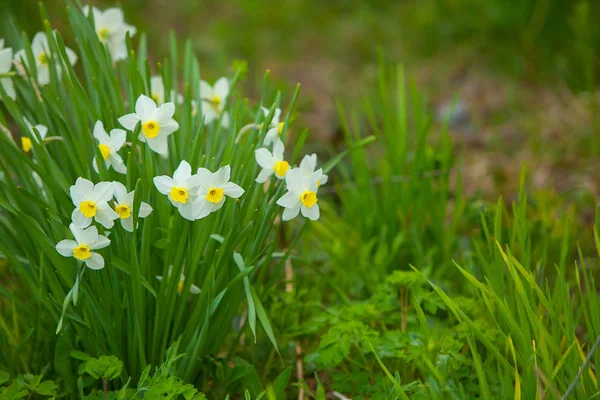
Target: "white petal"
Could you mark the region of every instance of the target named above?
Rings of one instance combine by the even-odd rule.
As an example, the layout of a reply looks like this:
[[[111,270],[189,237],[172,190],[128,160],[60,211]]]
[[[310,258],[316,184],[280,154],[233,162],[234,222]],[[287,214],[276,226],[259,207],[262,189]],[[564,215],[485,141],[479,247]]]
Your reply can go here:
[[[212,97],[213,95],[213,89],[211,85],[207,82],[201,79],[200,84],[200,97],[203,99],[208,99]],[[203,103],[203,107],[204,109],[204,105]]]
[[[189,201],[185,203],[187,204],[179,204],[178,209],[182,217],[188,220],[192,221],[195,219],[194,216],[194,210],[193,203]]]
[[[69,225],[69,229],[72,233],[74,237],[76,242],[82,243],[81,240],[82,235],[84,230],[77,227],[72,223]]]
[[[46,135],[47,135],[48,129],[46,126],[39,124],[38,124],[33,127],[38,131],[38,132],[42,140],[45,139]]]
[[[171,120],[175,112],[175,106],[173,102],[167,102],[169,103],[162,104],[154,113],[154,114],[153,118],[162,126],[161,122]]]
[[[238,185],[232,182],[228,182],[221,187],[224,189],[224,194],[232,198],[237,198],[244,194],[245,190]]]
[[[113,32],[117,31],[121,29],[124,23],[124,15],[122,9],[117,7],[112,7],[105,10],[102,14],[102,19],[106,28],[107,28]]]
[[[292,219],[296,217],[299,213],[300,211],[300,207],[296,207],[298,208],[285,208],[282,215],[282,219],[283,221],[287,221]]]
[[[263,143],[264,146],[268,146],[272,144],[278,137],[278,127],[276,127],[268,130]]]
[[[106,202],[111,200],[113,196],[114,192],[114,188],[112,182],[100,182],[95,185],[93,190],[93,194],[91,200],[98,202]]]
[[[194,217],[197,221],[197,219],[201,219],[209,215],[211,211],[211,203],[210,203],[203,197],[199,197],[194,203]]]
[[[8,48],[0,50],[0,73],[4,73],[8,72],[11,68],[12,64],[13,53],[11,48]]]
[[[90,218],[85,217],[79,210],[79,208],[75,208],[77,209],[73,210],[71,218],[72,218],[73,225],[74,225],[78,228],[83,229],[88,227],[91,223],[92,219]]]
[[[146,140],[150,149],[159,154],[167,154],[168,150],[167,136],[157,136],[157,137],[150,139]]]
[[[260,166],[263,168],[274,168],[275,162],[275,161],[272,154],[265,148],[261,148],[256,150],[255,151],[255,157],[258,164]]]
[[[98,270],[104,268],[104,260],[102,256],[97,253],[92,252],[90,258],[86,259],[85,262],[87,266],[91,269]]]
[[[37,67],[38,73],[38,81],[41,86],[46,85],[50,83],[50,74],[49,67],[46,65],[40,65]]]
[[[210,213],[215,212],[222,208],[224,204],[225,200],[225,196],[222,200],[217,203],[209,203],[211,208],[210,209]]]
[[[304,190],[304,183],[308,179],[302,170],[298,168],[293,168],[288,170],[286,174],[286,184],[289,191],[300,192]]]
[[[128,57],[128,52],[126,42],[124,38],[122,39],[124,40],[113,41],[111,46],[110,47],[111,56],[113,61],[116,62],[127,59]],[[129,36],[133,36],[132,34]]]
[[[74,240],[70,240],[66,239],[61,241],[55,247],[58,253],[65,257],[72,257],[73,255],[73,249],[79,245]]]
[[[112,152],[113,151],[117,151],[121,149],[124,144],[126,140],[126,131],[125,131],[121,129],[115,129],[111,130],[110,135],[108,142],[107,142]]]
[[[127,170],[127,168],[122,159],[118,154],[115,154],[110,157],[113,168],[115,171],[121,174],[126,174]]]
[[[99,236],[97,228],[95,226],[91,226],[82,230],[78,230],[72,231],[74,235],[76,240],[79,244],[83,244],[90,245],[96,241],[97,241]]]
[[[162,176],[158,176],[153,178],[153,181],[156,187],[160,193],[165,194],[169,194],[172,188],[175,184],[173,179],[168,176],[164,175]]]
[[[214,182],[215,186],[220,187],[221,187],[226,183],[229,181],[230,177],[231,169],[229,165],[226,165],[222,167],[214,174]]]
[[[39,56],[40,53],[45,52],[46,52],[49,46],[48,45],[48,40],[46,36],[45,32],[39,32],[34,35],[34,36],[32,40],[31,47],[32,53],[33,51],[34,56]]]
[[[144,121],[148,119],[152,118],[153,115],[157,108],[156,103],[149,97],[144,95],[140,95],[136,102],[135,109],[137,115]]]
[[[133,131],[135,130],[136,126],[141,119],[140,118],[137,114],[133,113],[120,117],[118,120],[119,123],[128,130]]]
[[[111,229],[114,225],[114,220],[118,218],[118,214],[110,208],[106,208],[108,209],[102,210],[98,209],[95,216],[95,220],[107,229]]]
[[[173,175],[173,180],[177,183],[175,184],[180,184],[182,183],[190,177],[191,177],[191,168],[190,164],[186,161],[182,160],[178,167],[175,171]]]
[[[319,212],[319,208],[318,204],[314,204],[313,206],[309,208],[310,207],[302,206],[301,209],[302,215],[311,220],[316,220],[318,219],[320,214]]]
[[[110,245],[111,241],[111,240],[107,238],[108,237],[102,235],[98,235],[96,240],[93,242],[88,244],[89,248],[92,250],[101,249],[106,247]]]
[[[207,190],[215,185],[215,178],[213,173],[207,169],[205,168],[199,168],[197,171],[197,181],[201,187],[202,187]]]
[[[279,199],[278,199],[276,203],[281,206],[287,208],[297,208],[300,206],[301,202],[300,197],[296,194],[298,193],[291,192],[287,192],[286,194]]]
[[[123,229],[129,232],[133,232],[133,218],[131,217],[128,218],[120,219]]]
[[[160,100],[162,102],[164,102],[164,95],[165,91],[163,81],[161,76],[155,75],[156,76],[151,76],[150,81],[150,87],[152,95],[156,95]]]
[[[262,169],[258,176],[255,180],[258,183],[263,183],[267,181],[274,173],[274,169],[270,168],[266,168]]]
[[[319,185],[320,186],[325,185],[328,181],[328,175],[324,174],[322,174],[320,179],[318,183]]]
[[[67,56],[67,58],[71,66],[75,65],[78,59],[78,57],[75,52],[71,49],[67,47],[65,47],[65,51]]]
[[[222,116],[221,119],[221,127],[228,129],[230,125],[230,117],[228,112],[226,111],[224,111]]]
[[[139,212],[138,214],[139,218],[144,218],[148,216],[153,210],[152,207],[148,204],[144,202],[141,202]]]
[[[300,164],[299,167],[304,173],[309,175],[313,173],[315,170],[317,162],[317,158],[316,154],[311,154],[313,155],[305,155]]]
[[[230,88],[229,82],[226,77],[221,77],[215,82],[214,87],[214,93],[221,98],[221,104],[225,103],[226,98],[228,97]]]
[[[113,181],[112,184],[113,184],[114,192],[114,196],[118,203],[120,204],[124,202],[128,192],[127,191],[126,187],[122,183],[117,181]]]
[[[179,128],[179,124],[173,119],[171,119],[166,122],[165,122],[160,125],[160,129],[159,136],[166,136],[178,130]]]
[[[76,191],[79,195],[85,198],[91,197],[93,195],[94,185],[91,181],[81,177],[79,177],[76,181],[74,186],[71,186],[71,189]]]
[[[0,79],[0,83],[1,83],[8,97],[14,100],[16,99],[16,93],[13,81],[9,78],[3,78],[5,79]]]
[[[210,103],[203,100],[202,104],[202,108],[204,119],[204,125],[208,125],[214,121],[217,117],[217,115],[210,105]]]
[[[274,147],[273,152],[273,156],[276,160],[280,161],[283,160],[284,149],[284,145],[282,141],[278,139],[275,144]]]
[[[192,284],[189,291],[192,294],[199,294],[201,291],[201,289],[197,286],[193,284]]]

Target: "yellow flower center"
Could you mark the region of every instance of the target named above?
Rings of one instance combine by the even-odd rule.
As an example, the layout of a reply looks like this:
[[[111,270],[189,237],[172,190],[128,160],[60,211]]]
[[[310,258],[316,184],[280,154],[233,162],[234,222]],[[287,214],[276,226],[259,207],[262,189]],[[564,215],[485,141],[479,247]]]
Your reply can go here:
[[[281,134],[283,130],[284,126],[284,122],[280,122],[278,126],[278,134]]]
[[[212,203],[218,203],[223,199],[224,193],[224,189],[220,188],[211,188],[205,196],[206,200]]]
[[[105,41],[111,36],[110,32],[108,28],[102,28],[98,31],[98,35],[101,41]]]
[[[187,191],[185,188],[177,187],[172,187],[170,194],[170,198],[175,202],[182,203],[180,204],[184,204],[186,203],[189,196]]]
[[[275,164],[274,168],[275,174],[279,177],[284,177],[286,173],[289,168],[289,163],[286,161],[279,161]]]
[[[158,104],[160,104],[161,103],[160,98],[157,93],[152,93],[150,97]]]
[[[91,253],[89,247],[86,245],[84,245],[83,244],[78,246],[73,249],[73,253],[74,257],[82,261],[87,259],[91,257]]]
[[[216,110],[217,112],[220,108],[221,104],[221,97],[217,95],[216,95],[212,97],[211,96],[210,101],[212,108]]]
[[[49,64],[49,60],[48,55],[44,52],[43,52],[38,56],[38,60],[40,64]]]
[[[116,205],[115,208],[116,213],[118,214],[120,219],[125,219],[130,217],[131,215],[131,210],[129,206],[125,204],[121,204],[123,205]]]
[[[105,160],[108,158],[110,154],[110,147],[104,144],[99,144],[99,148],[104,160]]]
[[[316,192],[312,191],[306,191],[302,193],[301,197],[301,201],[304,206],[310,208],[314,206],[317,202],[317,197]]]
[[[144,135],[148,138],[153,138],[157,136],[158,135],[160,131],[160,127],[158,123],[152,120],[145,122],[142,127],[142,131]]]
[[[177,289],[178,293],[182,293],[184,285],[184,280],[182,279],[180,279],[178,285]]]
[[[84,201],[80,203],[79,209],[83,215],[87,218],[91,218],[95,216],[97,211],[97,209],[96,204],[92,201]]]
[[[26,153],[27,153],[31,150],[32,146],[32,142],[30,138],[26,137],[21,137],[21,142],[23,151]]]

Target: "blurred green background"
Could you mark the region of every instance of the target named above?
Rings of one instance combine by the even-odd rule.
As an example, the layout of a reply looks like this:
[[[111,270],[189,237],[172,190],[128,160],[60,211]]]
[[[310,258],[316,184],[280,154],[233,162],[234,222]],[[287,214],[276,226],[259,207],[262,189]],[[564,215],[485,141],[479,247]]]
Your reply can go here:
[[[406,0],[388,1],[332,0],[322,1],[300,0],[205,0],[130,0],[121,2],[127,21],[148,34],[150,55],[158,62],[167,55],[168,30],[174,30],[181,39],[192,39],[206,78],[212,80],[231,73],[233,60],[246,60],[250,69],[244,92],[251,98],[256,95],[265,70],[269,69],[279,85],[290,93],[298,81],[303,87],[299,106],[301,126],[309,126],[314,147],[335,146],[340,139],[335,101],[359,103],[365,87],[375,79],[379,54],[387,61],[404,63],[408,72],[428,96],[428,103],[440,118],[448,113],[454,98],[459,100],[451,119],[451,128],[458,142],[467,148],[466,188],[496,195],[514,192],[517,179],[513,179],[524,160],[534,165],[534,183],[541,187],[551,186],[559,191],[571,193],[574,185],[598,193],[596,169],[590,167],[600,153],[600,147],[594,139],[598,133],[596,78],[600,65],[600,1],[590,0]],[[40,29],[38,3],[34,0],[0,0],[1,34],[15,48],[14,28],[33,34]],[[65,0],[44,0],[55,28],[66,26]],[[102,0],[90,2],[102,9],[120,3]],[[481,183],[481,176],[491,176],[490,182]],[[575,184],[571,171],[577,171]]]

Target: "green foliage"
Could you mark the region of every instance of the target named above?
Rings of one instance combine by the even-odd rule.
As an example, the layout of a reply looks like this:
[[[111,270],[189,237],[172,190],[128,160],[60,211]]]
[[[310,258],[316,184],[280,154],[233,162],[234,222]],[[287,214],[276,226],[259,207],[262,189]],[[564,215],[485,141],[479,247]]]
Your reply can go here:
[[[6,372],[0,371],[0,399],[5,400],[19,399],[27,397],[30,398],[33,396],[36,398],[47,398],[54,399],[58,392],[58,387],[53,380],[42,380],[44,375],[23,374],[12,380],[10,384],[9,376]]]
[[[82,365],[80,373],[86,373],[96,379],[100,379],[104,381],[109,381],[121,376],[123,369],[123,364],[116,356],[102,356],[98,358],[90,358]]]

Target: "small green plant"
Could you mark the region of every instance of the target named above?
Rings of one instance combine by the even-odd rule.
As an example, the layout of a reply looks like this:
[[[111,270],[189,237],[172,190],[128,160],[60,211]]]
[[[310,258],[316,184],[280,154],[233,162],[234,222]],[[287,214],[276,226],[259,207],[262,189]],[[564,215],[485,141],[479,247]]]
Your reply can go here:
[[[40,375],[26,374],[20,375],[11,381],[8,373],[0,370],[0,399],[13,400],[24,398],[49,398],[54,399],[58,392],[58,386],[51,380],[42,380],[44,376]]]

